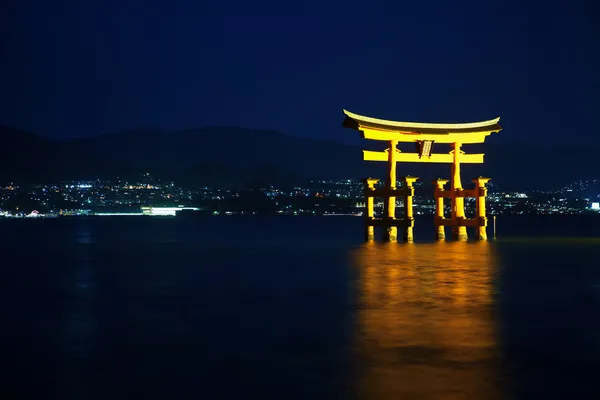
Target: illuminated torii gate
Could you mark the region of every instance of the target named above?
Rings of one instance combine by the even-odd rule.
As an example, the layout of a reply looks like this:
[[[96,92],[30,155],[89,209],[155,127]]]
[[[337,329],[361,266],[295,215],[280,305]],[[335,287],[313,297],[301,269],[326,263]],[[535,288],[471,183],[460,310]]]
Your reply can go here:
[[[411,177],[404,177],[404,190],[397,189],[396,162],[447,163],[451,164],[451,190],[445,190],[444,186],[449,180],[439,179],[433,182],[435,186],[436,212],[435,222],[438,239],[445,239],[444,226],[453,226],[453,240],[468,240],[466,226],[477,227],[476,237],[480,240],[487,240],[487,219],[485,207],[486,185],[490,178],[474,178],[475,188],[470,190],[463,189],[460,174],[460,163],[483,163],[484,154],[465,154],[461,149],[462,144],[484,143],[486,137],[501,130],[498,118],[482,122],[447,124],[441,123],[424,123],[389,121],[358,115],[343,109],[345,116],[344,127],[360,131],[365,139],[388,142],[389,147],[384,151],[371,151],[363,150],[363,160],[368,161],[388,161],[388,174],[384,189],[375,189],[376,179],[365,179],[365,196],[366,240],[374,240],[374,226],[383,226],[386,230],[386,240],[397,240],[397,226],[404,226],[404,241],[412,241],[412,230],[414,223],[412,209],[413,183],[419,178]],[[466,197],[476,197],[476,217],[472,219],[465,218],[464,201]],[[374,218],[373,197],[384,197],[384,218],[379,219]],[[397,147],[398,142],[412,142],[417,144],[418,153],[403,153]],[[434,143],[449,143],[453,149],[447,154],[431,154]],[[404,219],[397,219],[395,213],[396,199],[399,195],[404,197]],[[444,217],[444,198],[450,198],[452,214],[450,219]]]

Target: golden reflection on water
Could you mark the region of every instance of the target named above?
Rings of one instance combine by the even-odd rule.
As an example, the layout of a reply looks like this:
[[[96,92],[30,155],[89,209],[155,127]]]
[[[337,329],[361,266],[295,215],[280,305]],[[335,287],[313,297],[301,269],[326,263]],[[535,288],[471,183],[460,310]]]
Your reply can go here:
[[[351,255],[359,272],[359,306],[357,318],[356,345],[360,362],[360,398],[371,399],[412,398],[465,399],[500,398],[494,371],[496,360],[496,345],[492,312],[492,281],[496,266],[493,243],[440,242],[428,244],[366,243]]]

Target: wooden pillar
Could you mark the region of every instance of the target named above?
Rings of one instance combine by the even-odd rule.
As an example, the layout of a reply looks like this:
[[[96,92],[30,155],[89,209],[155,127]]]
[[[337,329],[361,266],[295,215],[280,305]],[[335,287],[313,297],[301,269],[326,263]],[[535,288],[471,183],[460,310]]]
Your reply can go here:
[[[434,190],[434,196],[436,204],[436,214],[434,222],[437,231],[436,236],[437,240],[441,241],[445,240],[444,211],[444,198],[441,193],[444,191],[444,187],[448,180],[442,179],[438,179],[432,183],[436,186]]]
[[[396,190],[396,181],[397,183],[396,171],[397,155],[396,151],[398,140],[389,140],[388,165],[388,173],[385,188],[387,193],[384,201],[385,213],[384,217],[387,223],[385,224],[386,230],[384,240],[397,241],[397,226],[392,226],[393,220],[395,220],[396,197],[391,195],[391,191]]]
[[[452,177],[451,181],[452,199],[453,240],[465,241],[468,239],[466,227],[461,225],[461,224],[465,218],[464,201],[464,197],[462,197],[462,191],[463,191],[460,174],[461,143],[453,143],[454,151],[454,157],[452,167]]]
[[[404,242],[414,242],[413,233],[414,221],[413,210],[414,182],[418,180],[418,177],[406,176],[404,178],[405,186],[404,209],[405,226],[404,235]]]
[[[475,183],[477,196],[476,201],[476,217],[478,221],[476,236],[477,240],[487,240],[487,224],[486,207],[487,187],[485,186],[490,179],[490,178],[479,177],[472,180]]]
[[[363,180],[365,187],[364,186],[365,208],[364,212],[365,222],[365,241],[374,241],[374,227],[373,223],[374,217],[374,196],[372,195],[375,190],[374,186],[380,179],[376,179],[368,178]]]

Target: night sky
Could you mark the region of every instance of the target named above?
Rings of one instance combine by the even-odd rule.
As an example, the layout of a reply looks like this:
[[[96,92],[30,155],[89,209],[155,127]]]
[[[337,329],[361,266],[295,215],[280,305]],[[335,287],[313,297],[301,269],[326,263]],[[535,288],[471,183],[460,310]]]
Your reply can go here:
[[[500,116],[506,137],[531,143],[544,138],[557,145],[565,134],[574,135],[593,145],[599,134],[595,120],[600,111],[600,28],[597,24],[600,8],[594,1],[401,1],[209,1],[177,0],[159,1],[95,0],[67,1],[3,0],[0,4],[2,48],[0,67],[0,123],[17,126],[51,138],[84,137],[142,127],[157,127],[168,131],[211,125],[231,125],[279,130],[292,135],[339,140],[356,134],[341,127],[342,108],[376,117],[409,121],[448,122],[476,121]]]

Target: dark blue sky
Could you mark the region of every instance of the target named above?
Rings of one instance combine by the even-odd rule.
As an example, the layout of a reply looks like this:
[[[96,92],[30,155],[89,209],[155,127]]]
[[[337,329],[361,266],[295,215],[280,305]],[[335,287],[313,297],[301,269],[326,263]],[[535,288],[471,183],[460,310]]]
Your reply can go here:
[[[594,25],[600,15],[595,1],[396,1],[279,1],[107,0],[63,1],[5,0],[0,3],[2,49],[0,67],[0,123],[13,125],[54,138],[98,135],[140,127],[158,127],[169,130],[210,125],[232,125],[279,130],[293,135],[335,139],[356,135],[340,127],[343,108],[376,117],[413,121],[449,122],[482,120],[500,116],[507,137],[532,143],[545,137],[554,142],[567,131],[593,145],[598,135],[595,120],[600,111],[600,28]]]

